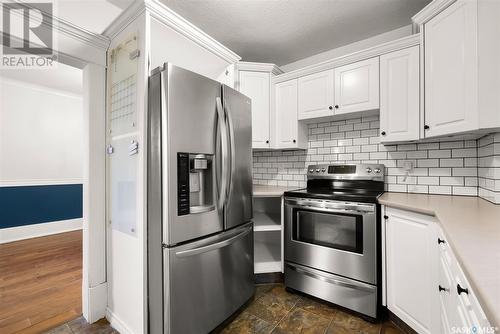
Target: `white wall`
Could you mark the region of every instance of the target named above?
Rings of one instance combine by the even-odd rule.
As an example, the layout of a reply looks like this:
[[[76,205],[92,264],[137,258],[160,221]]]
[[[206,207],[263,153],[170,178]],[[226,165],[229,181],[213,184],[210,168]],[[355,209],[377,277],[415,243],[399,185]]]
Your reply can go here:
[[[52,185],[57,184],[83,184],[83,103],[81,95],[11,79],[4,76],[0,78],[0,186]],[[0,243],[64,232],[82,228],[82,218],[47,223],[6,228],[0,230]]]
[[[335,58],[341,56],[345,55],[371,47],[403,37],[408,36],[412,34],[412,29],[411,25],[409,25],[390,31],[356,42],[337,48],[314,55],[288,64],[279,67],[285,72],[288,72]]]
[[[0,78],[0,186],[72,183],[82,183],[83,171],[83,148],[82,131],[83,113],[82,97],[74,94],[3,78]]]

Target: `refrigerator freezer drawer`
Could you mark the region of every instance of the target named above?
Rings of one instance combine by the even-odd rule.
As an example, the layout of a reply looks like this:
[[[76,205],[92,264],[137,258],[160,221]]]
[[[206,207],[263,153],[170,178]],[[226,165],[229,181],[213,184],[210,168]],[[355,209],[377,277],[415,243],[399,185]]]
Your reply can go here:
[[[253,224],[249,223],[238,228],[230,230],[220,234],[187,244],[171,248],[166,248],[164,256],[165,263],[163,267],[170,271],[164,277],[165,314],[164,333],[208,333],[226,319],[247,301],[254,294],[253,267]]]
[[[377,317],[377,288],[376,286],[357,281],[310,268],[290,263],[285,263],[285,286],[333,303],[358,312],[373,318]]]

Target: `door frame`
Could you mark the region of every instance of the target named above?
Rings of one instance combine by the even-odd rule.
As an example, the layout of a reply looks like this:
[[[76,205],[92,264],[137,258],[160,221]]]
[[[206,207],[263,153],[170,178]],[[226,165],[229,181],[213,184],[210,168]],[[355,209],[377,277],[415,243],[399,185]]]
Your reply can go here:
[[[82,278],[82,314],[90,324],[106,316],[107,303],[106,250],[106,230],[105,215],[106,209],[105,196],[106,192],[105,181],[105,166],[106,72],[106,55],[110,42],[109,38],[99,34],[94,34],[80,28],[66,21],[61,20],[49,13],[42,13],[53,18],[52,24],[45,22],[41,23],[31,15],[30,26],[34,27],[39,26],[44,33],[52,34],[55,42],[53,48],[58,62],[83,70],[83,77],[84,151],[83,202],[83,255]],[[10,36],[12,40],[23,43],[23,38],[14,36]],[[22,3],[28,10],[34,8],[28,3]],[[6,42],[4,37],[1,43]]]

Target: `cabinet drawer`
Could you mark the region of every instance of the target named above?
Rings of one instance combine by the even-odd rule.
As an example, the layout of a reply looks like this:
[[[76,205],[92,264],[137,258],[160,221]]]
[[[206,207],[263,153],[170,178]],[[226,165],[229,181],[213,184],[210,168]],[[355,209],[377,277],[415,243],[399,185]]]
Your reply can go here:
[[[440,271],[439,278],[441,286],[450,291],[440,291],[440,298],[442,302],[442,306],[446,311],[446,316],[449,326],[454,327],[466,327],[470,329],[474,326],[478,327],[489,327],[490,325],[464,273],[454,255],[448,243],[440,243]],[[467,289],[467,293],[463,292],[459,294],[458,285],[463,289]],[[440,239],[444,235],[440,230]]]

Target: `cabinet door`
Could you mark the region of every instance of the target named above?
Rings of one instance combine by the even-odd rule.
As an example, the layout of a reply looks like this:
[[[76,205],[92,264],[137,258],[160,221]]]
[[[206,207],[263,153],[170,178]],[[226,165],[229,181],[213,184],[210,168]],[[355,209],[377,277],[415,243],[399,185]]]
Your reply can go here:
[[[270,148],[270,74],[265,72],[258,72],[240,71],[239,75],[240,83],[240,92],[241,92],[251,98],[252,102],[252,148]]]
[[[477,69],[478,65],[477,56],[477,5],[476,1],[458,0],[424,25],[425,82],[425,126],[426,124],[425,137],[453,134],[478,128],[477,91]]]
[[[437,240],[434,223],[430,217],[390,208],[386,208],[386,229],[387,305],[390,310],[406,323],[419,333],[426,333],[433,334],[439,332],[439,305],[437,284],[438,278],[438,257]]]
[[[334,84],[333,73],[333,69],[321,72],[302,77],[298,79],[298,120],[315,118],[333,115]]]
[[[307,125],[298,121],[298,79],[288,81],[279,83],[275,85],[275,92],[274,99],[275,103],[274,118],[274,141],[275,145],[272,147],[279,148],[285,148],[289,149],[293,148],[300,149],[307,149]]]
[[[367,110],[379,109],[379,57],[369,59],[344,66],[335,69],[335,114],[341,114]]]
[[[410,48],[404,49],[380,56],[380,120],[381,142],[387,142],[419,140],[419,47],[415,46]]]
[[[295,146],[297,142],[298,128],[298,121],[297,114],[298,116],[297,93],[297,79],[276,84],[275,89],[275,139],[277,148],[286,148]]]

